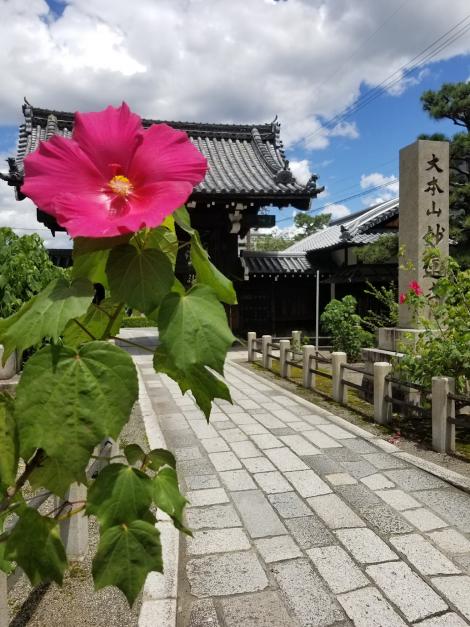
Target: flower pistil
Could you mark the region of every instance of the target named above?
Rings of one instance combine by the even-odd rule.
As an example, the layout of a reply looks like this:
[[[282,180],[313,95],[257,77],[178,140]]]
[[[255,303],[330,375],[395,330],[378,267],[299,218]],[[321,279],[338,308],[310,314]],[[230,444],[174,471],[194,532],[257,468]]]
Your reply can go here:
[[[112,192],[121,197],[124,198],[128,197],[133,191],[134,187],[131,182],[128,178],[122,175],[116,175],[109,181],[108,185]]]

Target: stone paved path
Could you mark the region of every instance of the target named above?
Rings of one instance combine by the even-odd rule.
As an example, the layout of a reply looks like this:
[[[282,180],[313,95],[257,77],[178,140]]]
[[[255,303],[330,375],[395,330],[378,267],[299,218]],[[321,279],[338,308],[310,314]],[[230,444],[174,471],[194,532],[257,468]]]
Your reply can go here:
[[[230,361],[225,370],[235,403],[217,402],[209,426],[189,396],[182,396],[175,382],[152,371],[151,358],[140,354],[134,357],[143,377],[169,447],[177,455],[179,476],[191,504],[187,510],[187,523],[195,535],[183,544],[179,625],[186,627],[268,627],[343,625],[390,627],[416,624],[425,627],[459,627],[470,623],[470,496],[399,458],[395,447],[298,398]]]

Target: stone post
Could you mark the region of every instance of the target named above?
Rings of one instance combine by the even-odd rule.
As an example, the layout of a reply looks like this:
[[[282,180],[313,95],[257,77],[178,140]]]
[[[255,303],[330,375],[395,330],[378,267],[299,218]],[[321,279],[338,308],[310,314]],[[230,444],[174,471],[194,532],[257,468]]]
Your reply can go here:
[[[391,404],[384,399],[386,395],[391,396],[391,383],[386,381],[385,377],[390,374],[392,368],[391,364],[384,362],[375,362],[373,365],[373,379],[374,401],[374,421],[385,426],[390,420],[392,408]]]
[[[269,348],[268,344],[272,343],[272,335],[262,335],[262,364],[264,368],[270,369],[272,365],[272,359],[268,356]]]
[[[7,589],[7,575],[3,572],[0,571],[0,627],[7,627],[9,624],[9,611]]]
[[[248,348],[248,361],[252,363],[255,359],[255,355],[254,344],[256,340],[256,332],[248,332],[247,338]]]
[[[399,259],[399,294],[408,292],[410,282],[416,281],[426,295],[429,291],[435,277],[439,275],[439,266],[437,262],[426,268],[423,263],[423,254],[427,247],[438,248],[442,256],[448,256],[449,244],[449,142],[418,140],[400,151],[399,229],[399,244],[404,256]],[[412,328],[416,326],[412,316],[412,312],[406,304],[400,304],[399,309],[399,327],[404,328]]]
[[[292,348],[297,351],[301,351],[301,338],[302,332],[299,330],[296,330],[292,331]]]
[[[316,350],[315,346],[311,345],[303,345],[303,387],[310,389],[315,386],[315,374],[309,371],[312,366],[312,357],[316,354]]]
[[[345,404],[347,401],[347,390],[345,385],[340,381],[343,377],[343,370],[342,365],[347,363],[347,355],[343,352],[334,352],[331,354],[332,362],[332,379],[333,399],[337,402]]]
[[[68,560],[75,561],[80,560],[84,558],[88,549],[88,519],[82,511],[61,522],[60,528],[61,537],[64,544]],[[81,501],[86,501],[87,495],[86,485],[73,483],[70,487],[65,498],[70,502]],[[71,506],[72,510],[77,509],[79,504]]]
[[[440,452],[451,452],[455,451],[455,425],[448,422],[448,417],[455,417],[455,403],[448,398],[449,393],[453,394],[455,390],[455,382],[453,378],[449,377],[432,377],[432,444],[433,450]]]
[[[285,362],[288,358],[290,349],[290,340],[280,340],[279,345],[280,343],[280,376],[283,378],[290,376],[290,366]]]

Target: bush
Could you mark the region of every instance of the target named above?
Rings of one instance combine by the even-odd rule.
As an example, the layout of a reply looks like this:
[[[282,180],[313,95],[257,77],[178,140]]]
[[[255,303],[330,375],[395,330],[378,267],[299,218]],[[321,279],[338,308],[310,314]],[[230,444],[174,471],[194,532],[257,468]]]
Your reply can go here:
[[[332,343],[334,351],[341,351],[346,353],[350,361],[355,361],[360,357],[362,348],[373,345],[373,338],[372,334],[364,330],[361,325],[361,317],[356,313],[357,301],[353,296],[347,295],[341,301],[334,299],[326,306],[325,310],[321,316],[321,322],[323,327],[332,337]]]
[[[138,328],[155,327],[156,323],[143,316],[139,317],[134,316],[132,317],[123,317],[122,328]]]

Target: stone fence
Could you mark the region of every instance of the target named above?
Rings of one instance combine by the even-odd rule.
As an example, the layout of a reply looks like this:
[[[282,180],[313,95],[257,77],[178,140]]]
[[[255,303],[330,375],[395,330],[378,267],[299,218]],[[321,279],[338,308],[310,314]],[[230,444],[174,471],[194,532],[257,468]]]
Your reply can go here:
[[[386,425],[390,422],[394,406],[411,408],[415,412],[423,415],[431,420],[432,428],[432,448],[439,452],[455,452],[455,426],[461,422],[470,426],[470,414],[466,413],[470,407],[470,398],[455,394],[455,381],[450,377],[432,377],[432,390],[415,383],[400,380],[392,376],[392,365],[387,362],[375,362],[372,373],[359,366],[347,363],[347,354],[342,352],[331,352],[331,359],[320,354],[313,345],[301,345],[301,333],[293,330],[291,339],[280,339],[276,342],[270,335],[264,335],[259,339],[254,332],[248,332],[248,361],[253,362],[258,359],[264,368],[273,370],[273,360],[279,362],[279,375],[283,378],[290,378],[292,366],[302,369],[302,385],[308,389],[314,389],[317,375],[332,381],[332,400],[343,404],[347,404],[347,387],[364,392],[364,386],[346,378],[346,371],[352,371],[372,380],[373,392],[374,421],[379,424]],[[405,401],[396,394],[399,388],[405,388]],[[319,363],[328,364],[331,372],[319,369]],[[422,400],[428,401],[429,409],[422,406]]]

